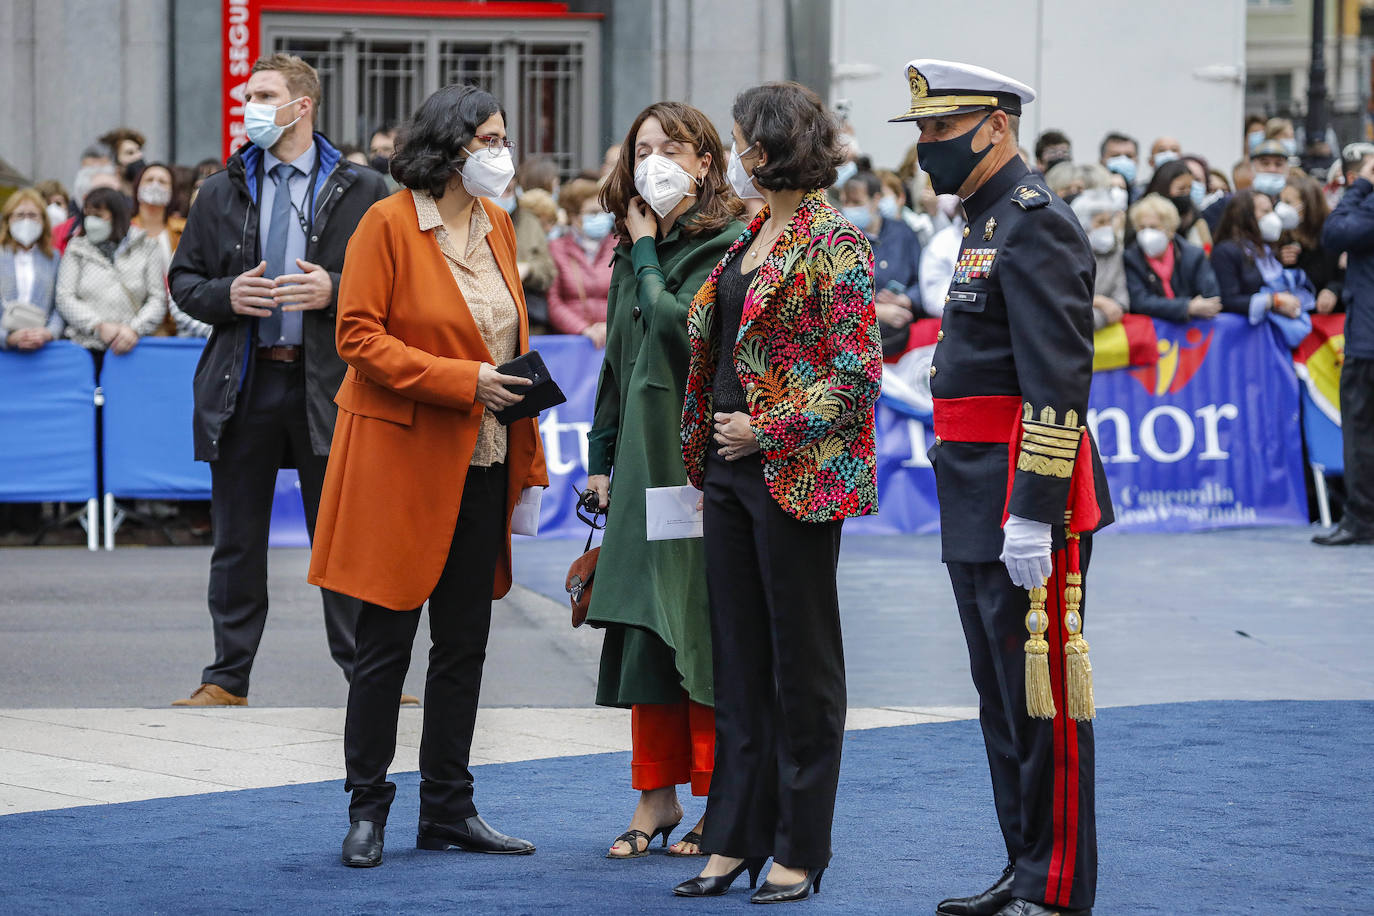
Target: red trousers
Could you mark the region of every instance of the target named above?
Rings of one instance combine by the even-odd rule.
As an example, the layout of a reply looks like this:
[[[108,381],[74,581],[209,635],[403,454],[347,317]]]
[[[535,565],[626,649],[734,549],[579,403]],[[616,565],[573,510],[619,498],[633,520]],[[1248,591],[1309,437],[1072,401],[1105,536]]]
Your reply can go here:
[[[715,729],[713,708],[685,699],[677,704],[637,704],[632,706],[632,788],[643,791],[690,783],[693,796],[706,796],[709,792],[714,760]]]

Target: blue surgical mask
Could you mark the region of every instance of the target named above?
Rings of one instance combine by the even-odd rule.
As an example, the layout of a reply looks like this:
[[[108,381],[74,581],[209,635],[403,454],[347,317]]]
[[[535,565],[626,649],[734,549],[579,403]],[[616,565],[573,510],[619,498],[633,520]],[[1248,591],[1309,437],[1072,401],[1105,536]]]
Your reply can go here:
[[[1298,151],[1298,145],[1295,138],[1284,138],[1279,141],[1285,152],[1290,157],[1295,156]]]
[[[1132,157],[1124,155],[1118,155],[1107,160],[1106,167],[1111,171],[1122,176],[1128,185],[1134,184],[1137,174],[1137,164]]]
[[[1200,210],[1206,197],[1206,187],[1202,182],[1195,180],[1191,183],[1190,192],[1190,197],[1195,208]]]
[[[1262,143],[1265,137],[1265,132],[1262,130],[1251,131],[1247,136],[1247,145],[1248,151],[1252,154],[1257,147]]]
[[[899,208],[896,196],[886,195],[879,199],[879,212],[882,218],[887,219],[896,219],[899,214]]]
[[[837,169],[837,178],[832,187],[841,187],[858,173],[858,165],[852,160],[841,164]]]
[[[871,223],[871,219],[872,215],[870,209],[866,206],[846,206],[841,209],[842,215],[861,231],[865,231]]]
[[[255,145],[264,150],[270,150],[277,142],[284,131],[299,120],[299,116],[284,126],[276,124],[276,114],[280,109],[301,101],[304,96],[275,107],[265,103],[250,102],[244,105],[244,124],[247,137]]]
[[[586,238],[599,241],[607,236],[613,228],[614,222],[614,215],[608,212],[599,212],[594,214],[583,215],[581,219],[581,232]]]
[[[1167,163],[1181,159],[1180,154],[1171,150],[1162,150],[1154,154],[1153,160],[1155,169],[1157,169]]]
[[[1257,172],[1253,175],[1252,186],[1254,190],[1276,199],[1286,185],[1286,177],[1283,173]]]

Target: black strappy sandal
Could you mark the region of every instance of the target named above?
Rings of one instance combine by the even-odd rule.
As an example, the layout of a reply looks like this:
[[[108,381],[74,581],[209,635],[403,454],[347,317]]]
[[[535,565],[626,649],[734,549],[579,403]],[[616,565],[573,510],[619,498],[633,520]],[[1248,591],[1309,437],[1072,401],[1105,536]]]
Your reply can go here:
[[[692,844],[696,845],[698,851],[693,853],[676,852],[669,848],[665,854],[672,857],[698,857],[706,855],[701,849],[703,838],[699,832],[693,830],[684,835],[675,845],[682,844]]]
[[[649,856],[649,848],[656,837],[662,836],[662,846],[667,847],[670,834],[681,822],[676,822],[656,829],[651,835],[636,829],[628,830],[617,837],[613,843],[626,842],[632,850],[629,854],[621,855],[608,851],[605,858],[612,859],[631,859]],[[638,843],[639,838],[644,839],[646,844],[643,850],[639,850]]]

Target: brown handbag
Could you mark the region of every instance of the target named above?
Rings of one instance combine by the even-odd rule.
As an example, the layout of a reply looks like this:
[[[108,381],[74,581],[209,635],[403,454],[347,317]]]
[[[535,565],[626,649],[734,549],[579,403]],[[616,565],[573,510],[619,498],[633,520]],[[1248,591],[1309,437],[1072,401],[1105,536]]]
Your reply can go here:
[[[591,543],[596,531],[604,528],[605,511],[597,507],[595,494],[589,490],[580,494],[577,509],[577,516],[591,528],[583,552],[571,565],[565,581],[565,590],[569,593],[571,608],[571,623],[573,628],[579,627],[586,621],[600,547],[592,548]],[[590,517],[582,512],[585,507],[591,512]]]

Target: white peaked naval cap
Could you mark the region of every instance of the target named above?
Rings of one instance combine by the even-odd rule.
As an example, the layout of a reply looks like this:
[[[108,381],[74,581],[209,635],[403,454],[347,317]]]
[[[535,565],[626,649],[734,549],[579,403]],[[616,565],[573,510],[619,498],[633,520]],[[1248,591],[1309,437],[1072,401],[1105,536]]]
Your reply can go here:
[[[932,116],[964,113],[981,109],[1000,109],[1012,115],[1021,115],[1022,107],[1035,99],[1036,92],[1026,84],[986,68],[958,62],[930,59],[916,59],[907,64],[906,75],[911,92],[911,107],[907,112],[890,120],[894,122],[909,121]]]

